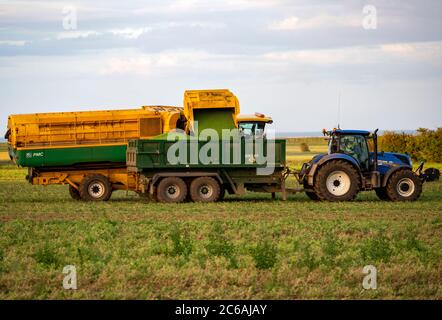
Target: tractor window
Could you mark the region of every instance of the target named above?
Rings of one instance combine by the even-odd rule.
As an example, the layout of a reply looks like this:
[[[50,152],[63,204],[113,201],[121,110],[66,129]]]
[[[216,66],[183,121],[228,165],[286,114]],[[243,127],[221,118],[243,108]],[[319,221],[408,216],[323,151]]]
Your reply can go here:
[[[329,154],[333,154],[338,152],[338,140],[336,136],[331,136],[329,142]]]
[[[241,135],[245,137],[249,137],[253,136],[254,127],[254,123],[240,123],[239,126],[240,131]]]
[[[357,135],[344,135],[340,137],[340,148],[341,152],[349,155],[356,159],[360,164],[363,167],[368,169],[368,164],[369,156],[367,144],[365,137]]]
[[[239,129],[241,133],[242,136],[247,137],[263,137],[265,133],[265,123],[259,122],[241,122],[243,123],[239,123]]]

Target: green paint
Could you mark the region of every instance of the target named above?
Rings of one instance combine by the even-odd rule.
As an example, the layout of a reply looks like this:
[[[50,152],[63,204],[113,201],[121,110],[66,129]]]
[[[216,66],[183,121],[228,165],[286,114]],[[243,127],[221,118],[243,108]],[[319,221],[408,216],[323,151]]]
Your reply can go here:
[[[76,164],[85,163],[110,162],[119,163],[126,163],[126,145],[119,145],[117,146],[106,146],[86,147],[64,148],[44,149],[22,150],[15,150],[15,156],[16,162],[19,166],[26,167],[39,167],[62,166],[68,166]]]
[[[198,127],[199,135],[205,129],[211,129],[215,130],[218,134],[221,139],[222,130],[224,129],[230,130],[235,129],[235,124],[233,118],[234,109],[194,109],[194,121],[198,121]]]
[[[216,168],[220,169],[225,168],[249,168],[266,167],[266,165],[272,165],[275,167],[285,167],[286,160],[285,149],[286,141],[282,139],[274,140],[275,144],[275,158],[272,164],[258,164],[254,159],[254,154],[262,154],[258,147],[253,153],[246,149],[246,144],[243,138],[240,143],[232,143],[229,141],[222,140],[210,142],[191,139],[187,140],[181,140],[177,142],[155,139],[157,140],[133,140],[129,142],[129,151],[135,159],[135,166],[140,169],[185,168]],[[216,161],[214,162],[205,162],[197,155],[204,154]],[[267,157],[267,142],[265,139],[264,144],[264,152],[263,156]],[[168,157],[168,153],[175,149],[174,157]],[[171,162],[172,158],[180,162],[178,163]]]

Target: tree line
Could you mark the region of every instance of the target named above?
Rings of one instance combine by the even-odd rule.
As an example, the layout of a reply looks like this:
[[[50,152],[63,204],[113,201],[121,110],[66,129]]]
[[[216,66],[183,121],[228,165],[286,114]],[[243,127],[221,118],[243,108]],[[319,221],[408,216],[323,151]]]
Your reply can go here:
[[[411,134],[403,132],[397,133],[399,132],[388,131],[384,132],[379,138],[379,150],[391,152],[405,153],[411,156],[413,160],[418,161],[438,162],[442,162],[442,127],[434,130],[423,128],[419,128],[415,134]]]

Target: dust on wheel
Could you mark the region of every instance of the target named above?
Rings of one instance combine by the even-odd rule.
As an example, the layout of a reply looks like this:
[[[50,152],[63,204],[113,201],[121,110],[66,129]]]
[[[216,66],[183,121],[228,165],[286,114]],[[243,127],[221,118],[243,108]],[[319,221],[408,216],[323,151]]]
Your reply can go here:
[[[214,178],[210,177],[200,177],[193,180],[190,187],[190,195],[192,200],[196,202],[214,202],[218,200],[220,196],[221,188],[218,182]]]
[[[90,175],[85,177],[80,184],[79,191],[82,200],[89,201],[105,201],[109,200],[112,194],[112,185],[107,177],[97,174],[95,175]]]
[[[390,200],[395,201],[413,201],[417,200],[420,196],[422,192],[422,182],[416,174],[410,170],[401,170],[397,172],[392,174],[387,183],[386,192]]]
[[[187,191],[187,187],[185,182],[181,178],[175,177],[167,177],[162,179],[158,185],[157,190],[157,198],[159,202],[168,203],[177,203],[182,202],[186,199]]]
[[[73,187],[74,186],[69,185],[69,193],[72,199],[77,200],[81,200],[81,197],[79,191]]]
[[[360,177],[358,173],[351,164],[345,161],[338,160],[336,161],[331,161],[322,166],[316,176],[314,186],[315,193],[319,200],[332,201],[349,201],[354,199],[357,195],[360,189]]]

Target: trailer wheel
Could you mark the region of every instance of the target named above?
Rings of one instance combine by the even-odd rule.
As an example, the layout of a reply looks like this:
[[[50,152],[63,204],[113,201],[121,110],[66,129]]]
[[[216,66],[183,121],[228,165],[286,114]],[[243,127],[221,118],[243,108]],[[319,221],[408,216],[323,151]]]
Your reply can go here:
[[[81,197],[79,191],[70,185],[69,186],[69,193],[72,199],[77,200],[81,200]]]
[[[351,164],[344,161],[336,160],[338,161],[330,161],[321,167],[316,177],[314,185],[314,190],[319,199],[323,201],[350,201],[355,199],[360,189],[360,177],[358,173]]]
[[[112,185],[107,177],[99,174],[89,175],[84,178],[80,184],[79,189],[79,193],[82,200],[89,201],[105,201],[109,200],[112,194]]]
[[[191,199],[195,202],[214,202],[218,200],[220,196],[221,189],[219,184],[214,178],[210,177],[200,177],[193,180],[190,187],[190,191]]]
[[[420,196],[422,192],[422,182],[416,174],[410,170],[401,170],[397,172],[392,174],[387,183],[386,190],[388,196],[390,200],[395,201],[413,201],[417,200]]]
[[[162,179],[158,185],[157,190],[157,198],[159,202],[168,203],[177,203],[182,202],[186,199],[187,193],[187,187],[185,182],[181,178],[175,177],[167,177]]]
[[[379,188],[375,189],[376,194],[380,200],[387,201],[391,200],[390,199],[388,196],[387,191],[385,187],[381,187],[383,188]]]

